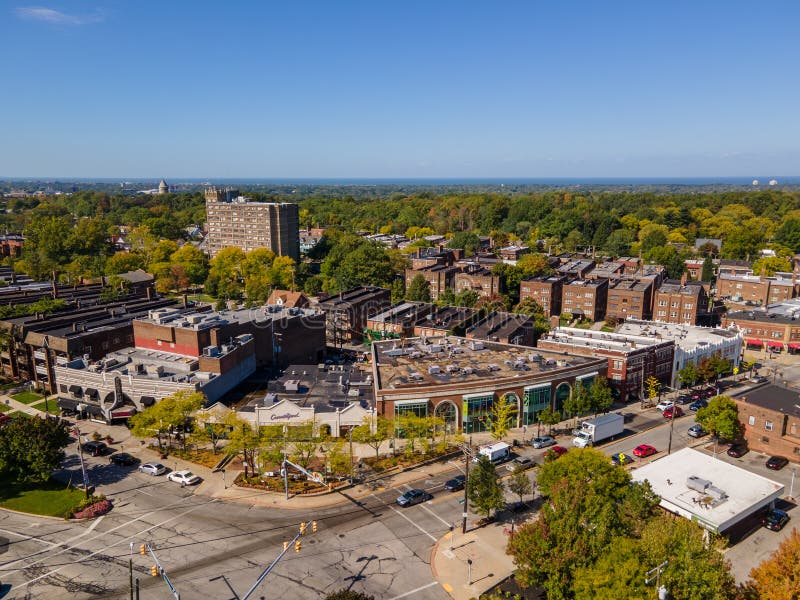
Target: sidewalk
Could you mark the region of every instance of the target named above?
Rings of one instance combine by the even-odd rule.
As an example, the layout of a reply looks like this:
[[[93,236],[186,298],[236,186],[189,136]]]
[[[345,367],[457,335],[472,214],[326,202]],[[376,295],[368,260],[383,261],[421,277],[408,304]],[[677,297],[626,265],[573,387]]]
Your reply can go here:
[[[515,569],[511,555],[504,553],[508,540],[508,525],[504,523],[494,523],[484,527],[468,530],[466,534],[462,534],[460,529],[447,534],[434,545],[431,555],[431,568],[434,577],[454,600],[467,600],[477,597],[513,573]],[[469,581],[470,569],[467,560],[472,560],[471,571],[471,581]]]

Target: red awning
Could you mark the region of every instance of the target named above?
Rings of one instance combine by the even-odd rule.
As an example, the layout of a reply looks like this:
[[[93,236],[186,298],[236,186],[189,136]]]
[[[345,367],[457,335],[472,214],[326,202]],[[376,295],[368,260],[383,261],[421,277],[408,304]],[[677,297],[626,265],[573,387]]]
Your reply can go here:
[[[133,411],[112,411],[111,413],[111,417],[112,419],[121,418],[128,418],[134,415]]]
[[[800,343],[789,343],[788,346],[791,349],[800,350]]]
[[[767,344],[770,347],[774,347],[783,348],[783,344],[782,342],[774,341],[768,341]]]
[[[746,344],[748,345],[752,345],[763,346],[763,340],[759,339],[754,339],[750,338],[752,339],[746,339]]]

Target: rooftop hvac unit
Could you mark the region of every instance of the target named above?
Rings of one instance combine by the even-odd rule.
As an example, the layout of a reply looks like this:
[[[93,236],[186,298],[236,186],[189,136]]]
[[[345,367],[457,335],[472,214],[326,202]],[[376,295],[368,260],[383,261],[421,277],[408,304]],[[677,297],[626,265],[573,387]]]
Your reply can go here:
[[[711,486],[711,481],[703,479],[697,476],[688,476],[686,483],[687,487],[698,492],[705,493],[706,489]]]
[[[482,341],[477,340],[473,340],[468,343],[468,347],[472,350],[474,351],[476,350],[480,350],[484,349],[484,345]]]
[[[439,374],[441,370],[439,366],[437,365],[432,365],[428,367],[428,374]]]
[[[491,363],[493,364],[489,364],[487,368],[490,372],[498,371],[501,369],[500,368],[497,364]]]
[[[220,352],[219,348],[216,346],[208,346],[203,349],[203,356],[208,357],[215,357],[219,356]]]
[[[447,373],[454,374],[452,373],[456,373],[459,371],[459,367],[453,364],[449,364],[451,365],[447,365],[446,369]]]
[[[475,372],[473,368],[471,367],[465,367],[462,369],[462,373],[466,375],[470,375],[474,373]]]

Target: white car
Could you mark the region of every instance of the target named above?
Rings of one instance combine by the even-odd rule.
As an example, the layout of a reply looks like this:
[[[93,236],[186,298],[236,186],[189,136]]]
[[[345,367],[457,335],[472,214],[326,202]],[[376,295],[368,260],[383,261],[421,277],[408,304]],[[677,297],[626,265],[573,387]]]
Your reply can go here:
[[[159,463],[146,463],[138,466],[138,471],[144,473],[148,474],[152,476],[156,476],[164,474],[167,470],[165,466]]]
[[[167,479],[181,484],[181,486],[198,484],[201,480],[200,477],[187,470],[181,471],[174,471],[168,474]]]
[[[673,407],[675,404],[673,401],[663,400],[655,408],[661,412],[663,412],[669,408]]]

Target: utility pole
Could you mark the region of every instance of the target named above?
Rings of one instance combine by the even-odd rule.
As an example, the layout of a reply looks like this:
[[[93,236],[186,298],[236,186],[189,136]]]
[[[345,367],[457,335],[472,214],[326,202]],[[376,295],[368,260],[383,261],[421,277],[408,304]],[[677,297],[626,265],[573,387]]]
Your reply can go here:
[[[466,460],[465,474],[464,497],[463,503],[464,505],[462,516],[462,534],[466,534],[467,530],[468,504],[468,496],[469,474],[470,463],[474,454],[472,450],[471,443],[472,440],[470,435],[470,444],[461,444],[460,448],[464,453]]]
[[[82,451],[82,447],[80,435],[81,435],[80,429],[76,426],[74,431],[78,441],[77,441],[79,453],[79,457],[81,468],[86,499],[90,498],[89,489],[89,482]]]
[[[670,426],[669,434],[668,451],[668,455],[671,454],[671,448],[673,435],[674,425],[675,413],[677,410],[677,404],[673,403],[671,411]]]
[[[660,576],[669,563],[670,561],[666,560],[646,573],[645,585],[648,585],[655,580],[658,597],[659,600],[667,600],[668,596],[668,592],[665,586],[660,586]]]

